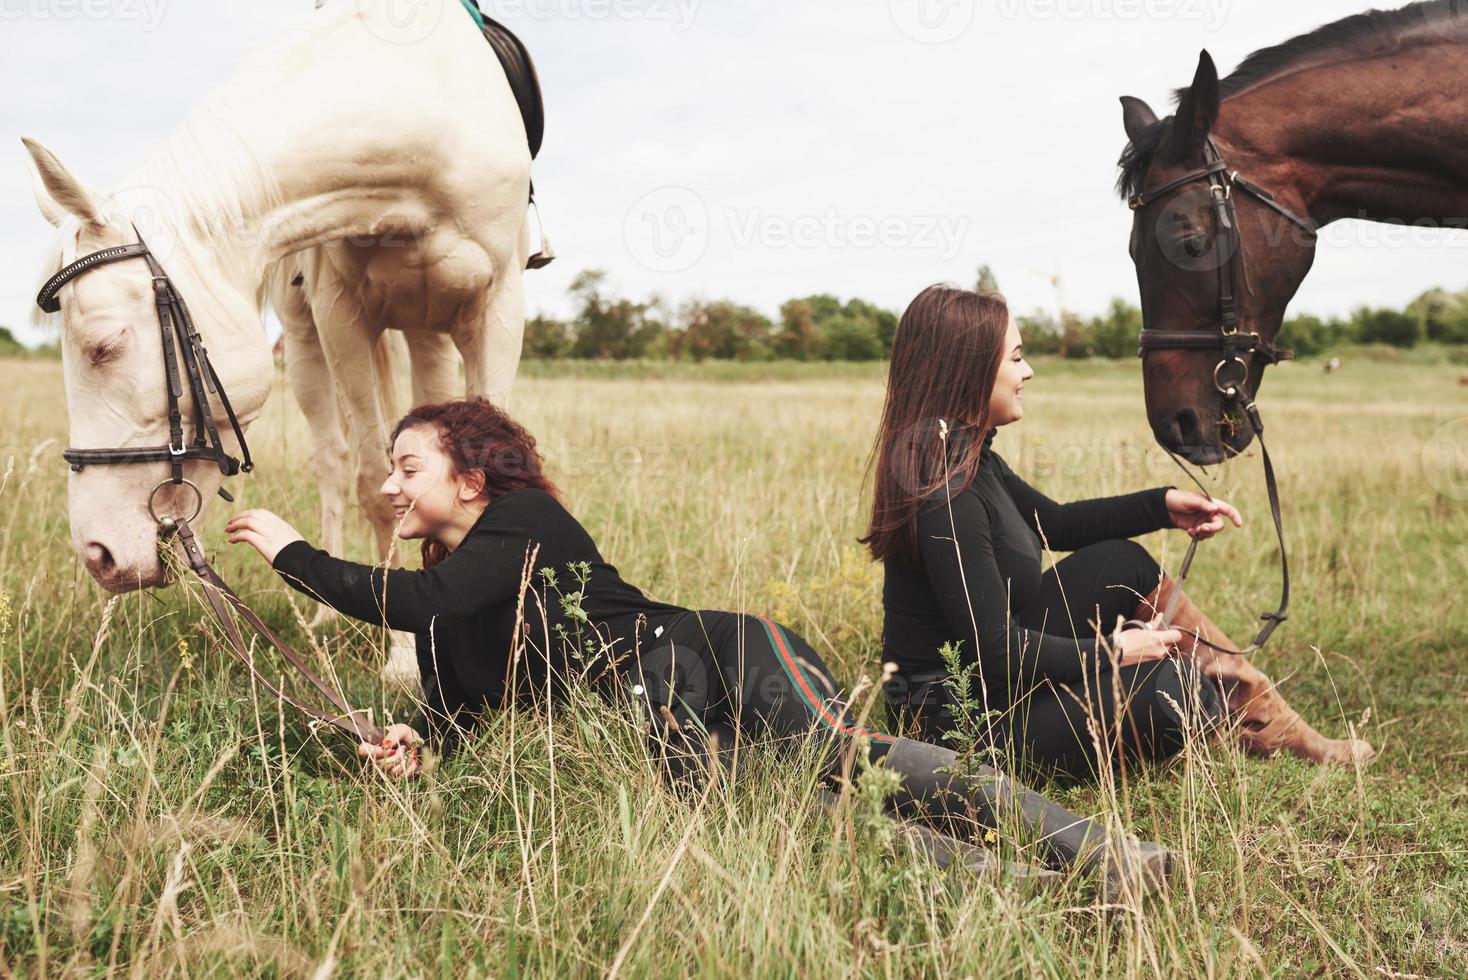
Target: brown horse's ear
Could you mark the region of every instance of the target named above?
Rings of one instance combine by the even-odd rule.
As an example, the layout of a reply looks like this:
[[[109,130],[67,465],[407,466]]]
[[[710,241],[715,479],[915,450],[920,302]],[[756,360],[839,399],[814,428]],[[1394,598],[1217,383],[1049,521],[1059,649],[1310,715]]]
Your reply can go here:
[[[1123,96],[1120,100],[1123,107],[1123,118],[1125,130],[1130,141],[1136,143],[1158,120],[1156,114],[1145,101],[1129,96]]]
[[[1218,71],[1209,53],[1205,49],[1201,54],[1196,75],[1191,87],[1182,93],[1169,142],[1169,155],[1176,162],[1199,159],[1203,156],[1203,149],[1218,118],[1220,103]]]

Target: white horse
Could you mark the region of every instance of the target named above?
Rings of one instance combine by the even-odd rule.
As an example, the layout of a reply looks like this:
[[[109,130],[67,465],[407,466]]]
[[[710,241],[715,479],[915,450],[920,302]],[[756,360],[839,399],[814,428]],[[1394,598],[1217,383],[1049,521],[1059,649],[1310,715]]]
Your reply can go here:
[[[408,341],[415,404],[459,395],[458,351],[468,392],[507,404],[521,353],[530,157],[525,128],[503,69],[459,0],[424,0],[408,6],[338,0],[313,13],[309,28],[262,51],[213,92],[136,172],[105,197],[81,182],[46,148],[27,138],[41,211],[59,232],[44,276],[87,253],[144,238],[183,296],[243,425],[257,417],[270,393],[274,364],[262,324],[262,307],[273,304],[284,324],[288,379],[315,439],[309,472],[320,488],[324,545],[339,554],[350,457],[356,452],[356,492],[386,556],[394,517],[376,493],[385,472],[390,369],[384,330],[399,329]],[[60,290],[59,328],[72,447],[160,446],[168,441],[162,345],[148,267],[141,260],[96,267]],[[73,545],[98,583],[112,593],[167,583],[147,502],[152,488],[169,475],[166,463],[85,466],[70,477],[69,510]],[[213,462],[190,460],[184,470],[208,503],[223,480]],[[192,506],[192,496],[168,487],[157,498],[163,505]],[[407,652],[395,643],[394,666],[416,672]],[[218,418],[223,440],[238,455],[226,419]],[[186,389],[182,407],[186,421],[193,409]]]

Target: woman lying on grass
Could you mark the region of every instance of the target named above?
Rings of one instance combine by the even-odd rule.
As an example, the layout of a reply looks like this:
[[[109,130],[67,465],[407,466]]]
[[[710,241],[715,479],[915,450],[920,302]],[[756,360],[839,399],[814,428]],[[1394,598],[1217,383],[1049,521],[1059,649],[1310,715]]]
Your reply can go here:
[[[411,776],[419,771],[421,742],[449,752],[485,709],[554,698],[575,684],[587,684],[613,699],[640,703],[654,751],[674,779],[695,786],[712,767],[730,765],[736,738],[761,738],[816,747],[827,775],[834,779],[859,738],[903,781],[892,806],[902,813],[923,813],[971,836],[975,823],[1027,826],[1055,864],[1104,870],[1108,881],[1138,873],[1149,887],[1165,878],[1171,853],[1155,845],[1109,839],[1101,826],[1065,811],[988,768],[959,776],[954,752],[924,743],[880,734],[856,724],[828,670],[808,644],[776,622],[753,614],[680,608],[648,599],[605,562],[587,532],[565,508],[544,473],[533,438],[491,402],[477,399],[421,407],[398,424],[392,436],[389,474],[381,489],[399,516],[398,536],[423,541],[423,570],[392,570],[340,560],[310,546],[295,529],[269,510],[247,510],[229,521],[230,542],[251,544],[290,585],[350,616],[416,634],[424,709],[413,725],[393,725],[382,745],[362,744],[358,750],[392,775]]]
[[[939,741],[962,726],[950,670],[943,648],[971,675],[970,695],[989,710],[972,735],[1040,768],[1086,779],[1097,771],[1096,721],[1113,765],[1122,757],[1159,760],[1180,750],[1188,730],[1214,730],[1235,712],[1244,748],[1265,755],[1284,749],[1319,763],[1368,761],[1374,753],[1366,741],[1327,739],[1306,723],[1248,658],[1218,654],[1194,638],[1238,649],[1186,595],[1179,595],[1170,625],[1159,619],[1177,587],[1133,536],[1173,527],[1205,539],[1241,519],[1234,506],[1170,486],[1060,505],[1029,486],[991,448],[998,428],[1024,418],[1022,388],[1035,374],[1024,358],[1020,335],[1001,296],[936,285],[917,296],[903,315],[894,339],[886,404],[875,451],[877,477],[868,545],[873,558],[884,561],[884,658],[900,668],[885,684],[889,706],[928,740]],[[1042,552],[1072,552],[1042,573]],[[1143,625],[1112,636],[1119,619]]]

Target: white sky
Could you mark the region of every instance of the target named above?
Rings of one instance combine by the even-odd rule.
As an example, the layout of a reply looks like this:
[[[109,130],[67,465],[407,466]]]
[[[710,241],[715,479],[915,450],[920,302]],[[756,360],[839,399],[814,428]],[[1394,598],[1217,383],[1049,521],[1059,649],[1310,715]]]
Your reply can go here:
[[[624,295],[737,299],[773,313],[786,298],[818,292],[861,296],[899,311],[922,286],[945,279],[971,285],[978,264],[989,262],[1017,311],[1055,307],[1057,273],[1066,305],[1083,313],[1099,312],[1114,295],[1136,301],[1135,275],[1125,250],[1131,215],[1111,190],[1123,134],[1117,96],[1135,94],[1167,114],[1171,89],[1189,81],[1200,49],[1207,46],[1225,73],[1252,51],[1368,6],[1337,0],[713,0],[492,0],[483,6],[521,34],[537,61],[548,104],[547,139],[533,175],[558,262],[528,279],[529,310],[565,314],[565,285],[582,268],[604,268]],[[106,188],[133,167],[241,57],[309,11],[311,0],[0,0],[0,321],[30,343],[42,339],[28,324],[37,263],[50,231],[34,206],[19,135],[38,137],[89,183]],[[1468,237],[1347,222],[1327,229],[1316,265],[1293,309],[1331,315],[1362,304],[1400,305],[1431,285],[1462,288]],[[410,3],[427,0],[331,0]]]

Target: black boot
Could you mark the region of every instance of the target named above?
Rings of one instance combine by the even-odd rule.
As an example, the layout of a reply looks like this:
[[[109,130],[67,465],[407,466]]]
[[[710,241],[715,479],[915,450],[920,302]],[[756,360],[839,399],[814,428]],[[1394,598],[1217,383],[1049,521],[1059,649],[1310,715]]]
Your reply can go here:
[[[972,842],[958,839],[893,814],[896,845],[908,853],[924,856],[941,869],[962,868],[974,875],[1016,883],[1026,893],[1041,889],[1061,878],[1056,872],[1024,864],[1003,861],[986,848]],[[823,789],[819,795],[819,805],[827,812],[835,811],[838,801],[836,794]]]
[[[1034,835],[1053,866],[1097,876],[1107,898],[1120,897],[1129,891],[1145,894],[1164,889],[1175,862],[1175,853],[1157,844],[1108,833],[1101,824],[1068,811],[990,767],[978,766],[973,779],[956,776],[957,753],[935,745],[901,738],[883,756],[884,763],[903,777],[903,788],[895,804],[902,815],[922,815],[965,837],[981,827],[1021,826]]]

